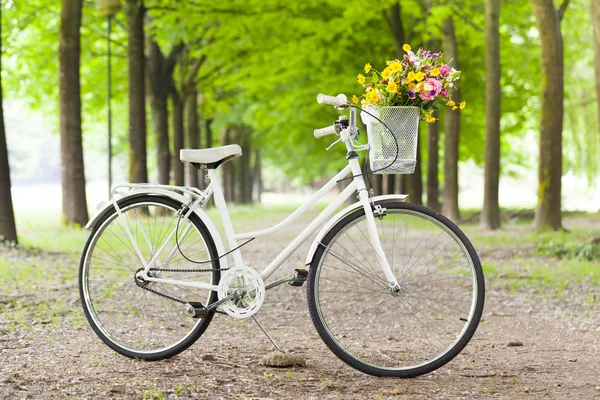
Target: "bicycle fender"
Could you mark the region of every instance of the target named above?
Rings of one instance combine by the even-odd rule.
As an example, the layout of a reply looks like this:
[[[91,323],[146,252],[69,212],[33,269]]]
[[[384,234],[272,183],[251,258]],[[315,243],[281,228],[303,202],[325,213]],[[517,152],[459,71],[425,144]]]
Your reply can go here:
[[[305,266],[309,267],[311,263],[318,246],[323,238],[335,224],[347,215],[362,207],[361,202],[357,202],[347,207],[332,217],[320,230],[312,244],[307,255]],[[387,202],[392,201],[398,201],[405,202],[409,195],[391,194],[393,195],[382,195],[373,197],[373,203],[383,205]]]
[[[184,204],[188,203],[189,198],[176,192],[160,189],[154,189],[141,191],[133,190],[121,196],[115,201],[119,204],[128,199],[148,195],[164,196],[171,198]],[[225,247],[220,234],[213,221],[203,209],[197,209],[193,211],[202,221],[205,225],[213,239],[217,248],[218,254],[225,254],[227,251]],[[112,199],[99,205],[97,213],[92,217],[86,225],[84,229],[92,230],[105,214],[113,210],[114,207]],[[221,268],[228,268],[228,263],[227,257],[220,258]]]

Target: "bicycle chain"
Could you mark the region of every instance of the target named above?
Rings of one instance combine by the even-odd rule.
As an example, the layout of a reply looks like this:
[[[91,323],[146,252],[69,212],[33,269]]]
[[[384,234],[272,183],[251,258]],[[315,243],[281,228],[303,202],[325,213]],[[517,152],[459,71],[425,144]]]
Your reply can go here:
[[[189,304],[185,301],[164,293],[162,293],[148,287],[142,285],[135,276],[140,271],[144,270],[144,268],[139,268],[136,272],[134,276],[134,280],[137,286],[143,289],[160,296],[179,303],[182,304]],[[150,268],[149,271],[177,272],[212,272],[219,271],[217,272],[226,271],[230,268],[208,269],[166,269]],[[219,311],[215,311],[219,313],[225,314],[226,313]]]

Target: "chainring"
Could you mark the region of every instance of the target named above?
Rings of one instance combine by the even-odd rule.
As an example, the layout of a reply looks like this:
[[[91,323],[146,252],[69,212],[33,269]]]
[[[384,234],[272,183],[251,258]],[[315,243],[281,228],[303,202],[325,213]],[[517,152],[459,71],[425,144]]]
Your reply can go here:
[[[264,282],[259,273],[255,270],[251,268],[243,266],[236,266],[226,271],[221,278],[218,287],[218,296],[220,300],[240,289],[244,290],[244,295],[239,298],[229,300],[219,306],[219,310],[223,311],[234,318],[238,319],[249,318],[259,311],[265,299],[265,287]]]

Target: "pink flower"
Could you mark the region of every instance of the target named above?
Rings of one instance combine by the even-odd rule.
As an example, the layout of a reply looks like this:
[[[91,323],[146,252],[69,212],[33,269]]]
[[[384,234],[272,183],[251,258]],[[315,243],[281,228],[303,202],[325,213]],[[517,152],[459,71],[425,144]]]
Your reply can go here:
[[[447,97],[448,95],[447,91],[442,91],[441,94],[443,97]]]
[[[440,74],[445,77],[446,76],[451,73],[451,69],[448,65],[444,64],[440,69]]]
[[[420,98],[423,100],[433,100],[443,89],[442,83],[435,79],[431,78],[427,78],[424,82],[423,89],[419,94]]]

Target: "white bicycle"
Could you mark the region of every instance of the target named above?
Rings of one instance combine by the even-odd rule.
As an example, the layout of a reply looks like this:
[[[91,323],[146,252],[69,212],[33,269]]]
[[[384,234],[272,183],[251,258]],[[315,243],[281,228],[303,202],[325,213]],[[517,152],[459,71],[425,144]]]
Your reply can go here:
[[[466,236],[447,218],[425,207],[405,202],[407,195],[373,196],[366,186],[356,152],[368,147],[357,142],[356,107],[347,103],[342,94],[337,97],[319,95],[318,102],[350,109],[350,118],[341,117],[333,126],[315,131],[315,137],[337,134],[346,147],[348,165],[286,219],[271,228],[245,233],[235,233],[216,171],[219,165],[241,155],[240,146],[233,145],[207,149],[181,151],[181,161],[207,170],[210,183],[206,189],[161,185],[131,184],[114,188],[111,200],[87,225],[92,231],[84,247],[80,265],[79,286],[84,312],[94,331],[108,346],[127,357],[156,360],[172,357],[190,346],[204,333],[216,312],[225,313],[235,318],[253,318],[263,303],[268,289],[284,283],[301,286],[307,281],[308,305],[313,322],[320,336],[335,355],[352,367],[371,375],[409,378],[433,371],[454,358],[467,344],[477,328],[484,305],[484,279],[478,256]],[[239,243],[272,234],[289,225],[345,178],[352,181],[260,274],[245,264]],[[268,284],[264,283],[292,253],[323,224],[307,255],[305,268]],[[215,225],[202,208],[212,196],[219,211],[228,246],[224,243]],[[359,201],[334,214],[354,192],[358,194]]]

